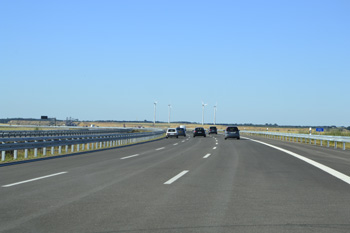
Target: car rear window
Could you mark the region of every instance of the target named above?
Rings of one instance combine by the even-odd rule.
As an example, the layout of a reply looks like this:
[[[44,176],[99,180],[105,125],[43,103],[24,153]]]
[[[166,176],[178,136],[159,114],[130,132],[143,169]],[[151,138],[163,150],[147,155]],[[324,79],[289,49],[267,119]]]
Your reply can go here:
[[[202,128],[196,128],[197,132],[199,130],[205,130]]]
[[[168,129],[168,132],[175,132],[175,129]]]
[[[210,129],[212,129],[216,130],[218,128],[214,127],[210,127]]]
[[[228,127],[226,130],[226,131],[231,132],[238,131],[238,128],[236,127]]]

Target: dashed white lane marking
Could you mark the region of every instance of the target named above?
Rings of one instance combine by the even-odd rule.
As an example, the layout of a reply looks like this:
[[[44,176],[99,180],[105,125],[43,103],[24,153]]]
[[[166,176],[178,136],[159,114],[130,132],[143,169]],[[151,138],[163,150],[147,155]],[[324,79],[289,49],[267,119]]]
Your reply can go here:
[[[49,175],[36,178],[32,179],[19,182],[11,184],[1,186],[4,187],[9,187],[17,185],[26,183],[38,180],[47,178],[60,175],[68,173],[69,172],[59,172],[61,173],[57,173]]]
[[[185,140],[181,141],[184,142],[185,142]]]
[[[217,147],[213,147],[214,151]]]
[[[160,148],[155,149],[158,150],[156,151],[164,149],[166,147],[162,147]]]
[[[185,170],[183,171],[166,182],[163,184],[171,184],[184,175],[189,171],[187,170]]]
[[[207,154],[202,158],[207,158],[212,154]]]
[[[133,155],[120,158],[122,159],[126,159],[139,156],[139,154],[137,154]]]
[[[244,137],[246,139],[268,146],[286,153],[295,157],[318,168],[335,177],[349,184],[350,184],[350,177],[333,169],[322,164],[314,161],[305,157],[295,153],[276,146],[270,144]]]
[[[218,143],[215,144],[218,145]]]
[[[177,143],[176,143],[172,145],[174,145],[175,146],[179,144]]]

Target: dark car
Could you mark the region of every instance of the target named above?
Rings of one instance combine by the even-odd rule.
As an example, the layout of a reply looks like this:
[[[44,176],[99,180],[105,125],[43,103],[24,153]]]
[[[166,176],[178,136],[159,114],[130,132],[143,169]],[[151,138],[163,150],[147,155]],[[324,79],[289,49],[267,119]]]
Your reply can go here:
[[[180,127],[176,128],[176,129],[178,133],[178,136],[182,136],[186,137],[186,133],[184,129],[185,128],[181,128]]]
[[[240,139],[240,135],[238,127],[234,126],[230,126],[226,128],[225,133],[225,141],[228,138],[235,138]]]
[[[203,136],[206,137],[206,133],[204,128],[202,127],[198,127],[194,129],[193,133],[193,137],[199,136]]]
[[[212,134],[217,134],[217,127],[213,126],[212,125],[209,129],[209,132],[207,133]]]

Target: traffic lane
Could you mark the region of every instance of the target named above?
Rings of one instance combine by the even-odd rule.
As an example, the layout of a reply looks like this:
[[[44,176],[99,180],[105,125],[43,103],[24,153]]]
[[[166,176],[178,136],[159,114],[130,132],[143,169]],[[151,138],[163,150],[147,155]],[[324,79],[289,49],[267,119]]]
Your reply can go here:
[[[155,208],[150,210],[149,214],[140,222],[131,224],[136,227],[128,230],[151,232],[165,230],[169,232],[234,232],[292,232],[350,232],[350,205],[349,186],[343,182],[307,164],[284,153],[254,142],[245,139],[221,141],[219,154],[210,158],[201,166],[191,170],[180,180],[169,186],[170,193],[168,198]]]
[[[18,198],[29,193],[36,192],[36,190],[32,189],[32,185],[28,183],[21,184],[16,196],[11,195],[12,193],[17,191],[17,187],[6,188],[9,184],[12,185],[21,182],[33,179],[41,184],[55,187],[54,181],[65,178],[55,177],[51,178],[51,174],[62,173],[68,173],[68,177],[80,175],[84,175],[84,177],[88,177],[92,175],[104,174],[104,172],[112,172],[117,169],[122,172],[126,169],[126,174],[128,171],[128,166],[125,167],[126,161],[121,160],[122,156],[138,153],[143,157],[150,155],[156,158],[160,155],[159,148],[171,148],[175,146],[165,140],[161,144],[155,142],[141,145],[133,147],[129,147],[93,152],[90,154],[85,154],[82,156],[78,156],[68,157],[56,160],[42,161],[32,164],[24,164],[17,166],[9,167],[5,167],[9,174],[2,174],[1,192],[3,196],[8,196],[8,198]],[[45,180],[41,180],[37,181],[38,178],[48,176],[49,174],[50,177]],[[16,173],[24,173],[29,174],[24,176]],[[156,161],[149,160],[151,165]]]
[[[19,216],[17,211],[8,211],[7,226],[8,229],[23,224],[20,228],[13,228],[16,229],[31,228],[33,225],[45,232],[48,230],[45,226],[52,227],[58,232],[67,231],[67,226],[71,229],[75,229],[77,222],[85,221],[88,224],[103,215],[105,220],[108,216],[113,217],[117,213],[109,213],[107,209],[113,210],[121,208],[118,204],[127,202],[131,205],[138,200],[148,204],[152,202],[152,200],[162,198],[156,196],[154,192],[158,193],[158,188],[164,185],[164,181],[174,175],[169,167],[177,168],[185,165],[194,164],[196,159],[192,154],[199,150],[196,149],[206,147],[207,141],[197,140],[193,143],[188,145],[198,145],[184,153],[181,148],[186,149],[186,147],[179,148],[173,147],[173,151],[156,151],[160,154],[157,159],[162,162],[153,165],[152,169],[145,168],[144,159],[138,158],[133,161],[139,161],[139,167],[129,167],[127,162],[123,164],[128,172],[124,174],[119,173],[121,169],[117,169],[118,173],[106,172],[109,169],[104,169],[105,176],[101,177],[95,174],[90,174],[81,178],[73,178],[66,182],[57,182],[54,190],[41,189],[40,193],[14,201],[19,205],[11,206],[11,208],[17,210],[25,205],[25,210],[21,210],[21,213],[25,213],[30,217]],[[107,198],[118,198],[118,193],[120,193],[121,202],[117,202],[113,208],[109,208],[113,200],[106,202],[102,201]],[[81,213],[76,209],[83,210],[99,210],[106,214],[101,215],[99,211],[93,214],[89,211]],[[37,209],[29,204],[38,202],[42,205]],[[79,226],[84,228],[83,233],[92,227]],[[79,212],[76,216],[68,213]],[[88,180],[88,184],[85,184],[83,178]],[[49,206],[52,208],[41,208],[44,206]],[[110,177],[109,183],[105,177]],[[11,220],[16,219],[10,226]],[[29,203],[22,202],[29,199]],[[33,189],[37,190],[39,188],[34,186]],[[91,181],[95,179],[95,184]],[[29,213],[30,209],[34,213]],[[62,219],[58,223],[57,219]],[[101,201],[92,201],[94,200],[103,200]],[[42,197],[50,197],[46,199]],[[54,203],[50,202],[54,199]],[[90,206],[87,209],[86,205]],[[100,209],[101,205],[104,208]],[[89,186],[86,190],[87,185]]]
[[[88,165],[93,166],[97,164],[108,164],[110,161],[117,160],[121,157],[134,154],[151,152],[155,149],[171,145],[171,141],[162,140],[124,147],[99,150],[88,152],[84,152],[71,156],[27,163],[8,166],[4,167],[0,167],[1,174],[0,179],[0,185],[4,185],[10,183],[14,183],[20,180],[24,180],[47,175],[78,167],[84,167]]]
[[[324,147],[316,146],[302,143],[288,142],[279,140],[267,139],[262,137],[252,136],[247,136],[249,138],[271,144],[293,152],[315,161],[338,171],[350,177],[350,150],[343,151],[345,150]]]

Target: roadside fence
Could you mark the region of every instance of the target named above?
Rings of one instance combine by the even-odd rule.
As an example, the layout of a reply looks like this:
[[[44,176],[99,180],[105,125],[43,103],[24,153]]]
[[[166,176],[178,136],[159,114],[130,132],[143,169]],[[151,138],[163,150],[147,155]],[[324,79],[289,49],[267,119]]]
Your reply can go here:
[[[272,139],[278,139],[284,141],[297,142],[311,144],[315,145],[324,146],[324,142],[327,142],[326,146],[329,147],[332,145],[336,149],[341,145],[342,149],[345,151],[348,143],[349,145],[350,141],[350,137],[334,136],[320,135],[298,134],[286,133],[272,132],[254,131],[250,131],[242,130],[241,133],[244,133],[250,135],[254,135],[261,136]]]
[[[47,148],[50,148],[50,155],[57,155],[79,152],[89,150],[94,150],[106,148],[115,147],[147,141],[161,137],[165,134],[163,130],[151,132],[112,134],[111,133],[103,134],[94,134],[75,136],[60,136],[38,137],[5,138],[0,138],[0,143],[1,161],[10,160],[17,160],[19,157],[19,152],[21,152],[21,158],[28,159],[29,155],[29,150],[33,155],[30,157],[37,158],[40,154],[43,156],[47,156]],[[6,158],[7,155],[11,156],[13,158]]]

